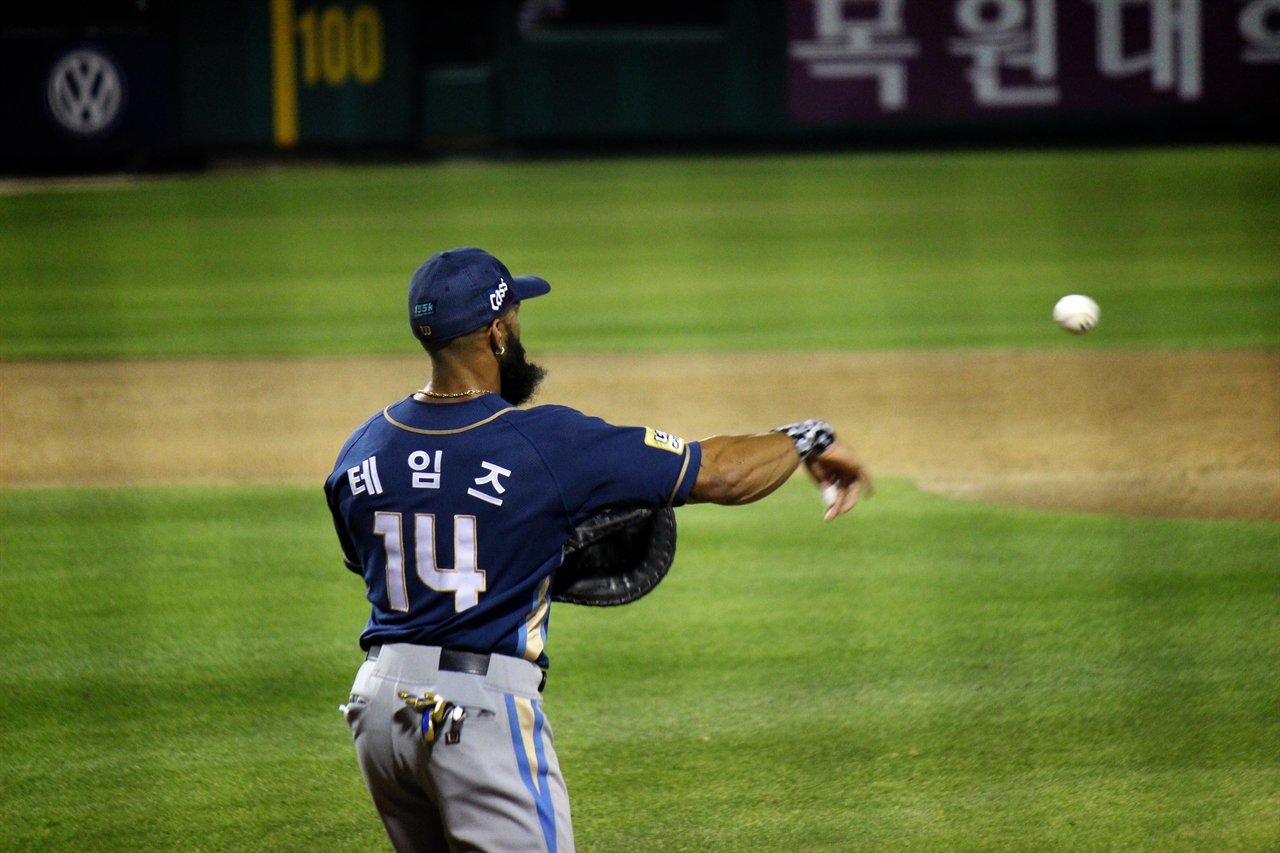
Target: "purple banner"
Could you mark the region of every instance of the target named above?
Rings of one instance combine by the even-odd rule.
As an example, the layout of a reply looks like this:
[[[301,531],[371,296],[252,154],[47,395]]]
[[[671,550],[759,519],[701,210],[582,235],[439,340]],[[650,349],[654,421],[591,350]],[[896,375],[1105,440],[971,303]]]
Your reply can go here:
[[[788,0],[789,103],[791,120],[808,124],[891,117],[957,117],[1044,112],[1100,113],[1204,106],[1253,108],[1280,114],[1280,0]]]

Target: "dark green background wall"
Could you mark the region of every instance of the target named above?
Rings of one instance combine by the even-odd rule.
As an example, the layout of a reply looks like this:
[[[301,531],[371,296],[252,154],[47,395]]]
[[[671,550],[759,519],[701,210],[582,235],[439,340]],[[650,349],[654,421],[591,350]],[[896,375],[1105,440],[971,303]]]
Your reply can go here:
[[[794,124],[787,115],[787,5],[785,0],[704,0],[666,4],[667,12],[697,8],[709,13],[675,24],[617,24],[586,26],[565,22],[519,34],[518,0],[287,0],[288,39],[292,39],[297,110],[297,144],[301,149],[388,146],[406,151],[463,146],[589,144],[614,141],[808,140],[864,138],[929,139],[973,132],[1004,143],[1013,132],[1056,142],[1083,129],[1095,141],[1108,141],[1118,129],[1144,128],[1150,139],[1170,138],[1178,128],[1280,138],[1280,100],[1264,98],[1247,113],[1231,107],[1209,112],[1197,105],[1166,113],[1114,110],[1105,114],[990,114],[965,118],[839,120],[825,126]],[[273,69],[281,43],[273,40],[273,0],[152,0],[147,12],[132,13],[126,27],[169,41],[172,132],[162,137],[190,149],[267,151],[289,143],[280,130],[279,91]],[[327,15],[351,22],[375,8],[381,22],[381,66],[375,80],[344,73],[318,76],[303,56],[316,42],[315,22]],[[7,40],[50,29],[69,44],[121,26],[88,21],[96,5],[52,0],[49,6],[80,11],[45,15],[46,21],[33,29],[36,12],[0,11],[0,32]],[[487,44],[477,52],[450,48],[473,37],[477,21]],[[572,8],[651,10],[661,3],[625,7],[569,1]],[[350,39],[330,39],[351,56],[356,49]]]

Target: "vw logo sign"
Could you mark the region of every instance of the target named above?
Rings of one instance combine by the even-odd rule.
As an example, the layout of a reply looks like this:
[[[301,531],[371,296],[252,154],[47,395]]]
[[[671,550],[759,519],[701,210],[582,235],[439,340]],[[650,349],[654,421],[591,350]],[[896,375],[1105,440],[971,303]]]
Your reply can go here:
[[[110,127],[122,112],[125,96],[124,78],[117,65],[105,54],[92,48],[80,48],[65,54],[53,66],[47,81],[47,101],[51,114],[58,124],[75,134],[86,136],[96,134]]]

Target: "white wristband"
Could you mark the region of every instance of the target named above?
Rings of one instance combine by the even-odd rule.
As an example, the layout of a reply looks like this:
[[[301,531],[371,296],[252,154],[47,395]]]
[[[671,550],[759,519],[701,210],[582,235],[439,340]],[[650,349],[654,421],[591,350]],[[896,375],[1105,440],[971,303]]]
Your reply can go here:
[[[821,454],[833,444],[836,437],[833,427],[825,421],[811,419],[775,428],[771,432],[785,433],[793,441],[802,460],[806,461]]]

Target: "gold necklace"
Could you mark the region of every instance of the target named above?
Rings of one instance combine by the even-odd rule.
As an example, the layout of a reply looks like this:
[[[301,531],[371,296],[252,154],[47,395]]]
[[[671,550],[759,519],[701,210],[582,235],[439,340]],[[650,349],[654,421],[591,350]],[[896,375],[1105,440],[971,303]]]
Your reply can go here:
[[[490,392],[479,389],[470,389],[456,393],[439,393],[428,390],[428,385],[416,393],[429,397],[445,399],[458,398],[478,394],[485,394]]]

